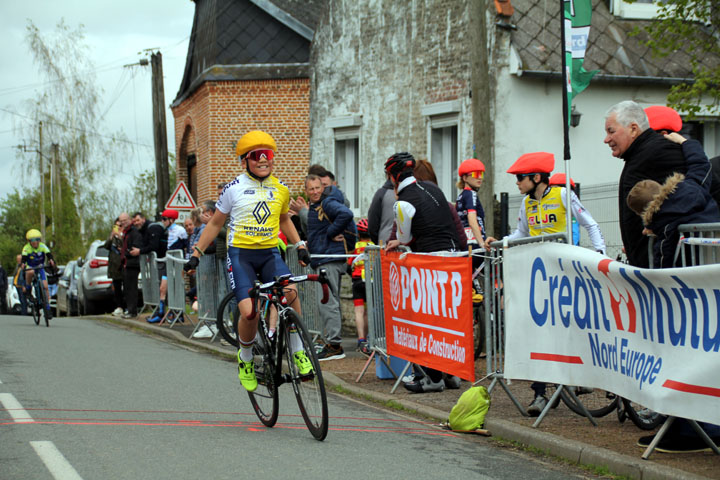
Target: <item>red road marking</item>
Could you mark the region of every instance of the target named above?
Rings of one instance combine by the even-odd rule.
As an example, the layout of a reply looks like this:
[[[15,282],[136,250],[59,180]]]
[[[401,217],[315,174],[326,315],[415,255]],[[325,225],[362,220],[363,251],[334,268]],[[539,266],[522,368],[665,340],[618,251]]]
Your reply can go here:
[[[555,354],[541,353],[535,352],[531,352],[530,357],[531,360],[537,360],[558,362],[562,363],[579,364],[583,364],[582,358],[578,356],[571,356]]]

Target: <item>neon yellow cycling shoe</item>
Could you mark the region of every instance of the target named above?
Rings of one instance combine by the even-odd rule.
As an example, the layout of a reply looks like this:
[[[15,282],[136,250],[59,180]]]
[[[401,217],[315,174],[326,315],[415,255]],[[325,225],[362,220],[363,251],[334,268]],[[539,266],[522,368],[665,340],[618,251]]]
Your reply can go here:
[[[255,373],[254,362],[252,361],[246,362],[240,359],[239,352],[238,355],[238,376],[241,383],[246,390],[250,392],[254,392],[257,388],[258,384],[257,379]]]
[[[304,351],[299,351],[293,354],[294,361],[297,367],[300,374],[305,375],[309,374],[313,372],[313,368],[311,363]]]

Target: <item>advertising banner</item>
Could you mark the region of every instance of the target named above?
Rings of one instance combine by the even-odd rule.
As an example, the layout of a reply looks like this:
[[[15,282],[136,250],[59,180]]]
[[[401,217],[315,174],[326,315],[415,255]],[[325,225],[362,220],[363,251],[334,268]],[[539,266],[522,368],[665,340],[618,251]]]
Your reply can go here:
[[[467,257],[448,257],[412,254],[390,253],[381,255],[382,277],[386,283],[383,293],[388,354],[454,375],[466,380],[474,381],[473,328],[471,290],[471,260]]]
[[[610,391],[664,414],[720,424],[720,352],[720,331],[718,320],[720,309],[720,265],[654,270],[636,268],[617,262],[587,249],[561,244],[546,243],[513,247],[505,251],[504,303],[507,338],[504,372],[506,377],[599,388]]]

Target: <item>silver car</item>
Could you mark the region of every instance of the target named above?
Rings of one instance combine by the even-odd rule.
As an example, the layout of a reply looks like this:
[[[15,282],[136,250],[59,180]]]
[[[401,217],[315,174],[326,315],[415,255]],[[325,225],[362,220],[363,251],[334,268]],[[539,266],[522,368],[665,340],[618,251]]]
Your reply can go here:
[[[80,315],[95,314],[103,304],[108,304],[113,298],[113,291],[112,280],[107,276],[108,262],[108,250],[103,247],[104,242],[100,240],[93,240],[84,259],[77,260],[80,267],[80,274],[78,284],[78,310]]]
[[[69,316],[74,316],[78,314],[78,286],[81,270],[76,259],[68,262],[63,273],[58,282],[56,305],[57,316],[61,316],[64,311]]]

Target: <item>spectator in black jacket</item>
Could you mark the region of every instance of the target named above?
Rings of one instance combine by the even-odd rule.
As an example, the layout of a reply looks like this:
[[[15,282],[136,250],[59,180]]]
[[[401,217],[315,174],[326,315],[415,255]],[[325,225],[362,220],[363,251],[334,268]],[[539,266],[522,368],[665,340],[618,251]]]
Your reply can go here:
[[[148,254],[155,251],[157,260],[165,259],[168,241],[167,228],[175,220],[162,215],[160,222],[156,222],[150,223],[141,212],[136,212],[133,216],[133,223],[143,237],[142,245],[138,248],[134,249],[135,255]],[[158,277],[160,281],[159,305],[147,320],[150,323],[157,323],[161,321],[165,313],[165,304],[167,289],[167,271],[165,262],[157,261]]]
[[[385,244],[390,238],[394,220],[394,214],[393,209],[396,199],[394,187],[389,177],[384,184],[375,192],[368,211],[368,232],[371,239],[376,245]]]
[[[116,218],[109,237],[103,246],[108,250],[108,277],[112,280],[114,299],[117,308],[111,313],[115,316],[120,316],[124,313],[125,307],[125,302],[123,292],[123,271],[121,263],[121,251],[123,240],[122,229],[120,223],[119,218]]]
[[[8,285],[8,278],[7,273],[4,268],[0,264],[0,313],[4,314],[8,313],[8,307],[7,303],[6,296]]]
[[[643,226],[641,219],[627,205],[626,200],[630,191],[637,182],[648,179],[661,183],[674,172],[685,174],[687,169],[680,145],[666,139],[660,134],[651,129],[645,112],[640,105],[632,101],[623,101],[610,108],[606,115],[605,127],[606,135],[604,142],[611,148],[613,156],[624,159],[625,163],[619,182],[619,213],[621,234],[628,261],[634,267],[649,268],[648,238],[642,234]],[[717,202],[720,196],[720,185],[712,185],[711,194]]]
[[[127,312],[123,314],[123,318],[136,318],[138,313],[138,279],[140,271],[139,248],[142,244],[142,236],[133,225],[129,215],[123,211],[118,217],[123,233],[123,241],[121,249],[121,264],[123,268],[124,276],[123,275],[124,294]]]

